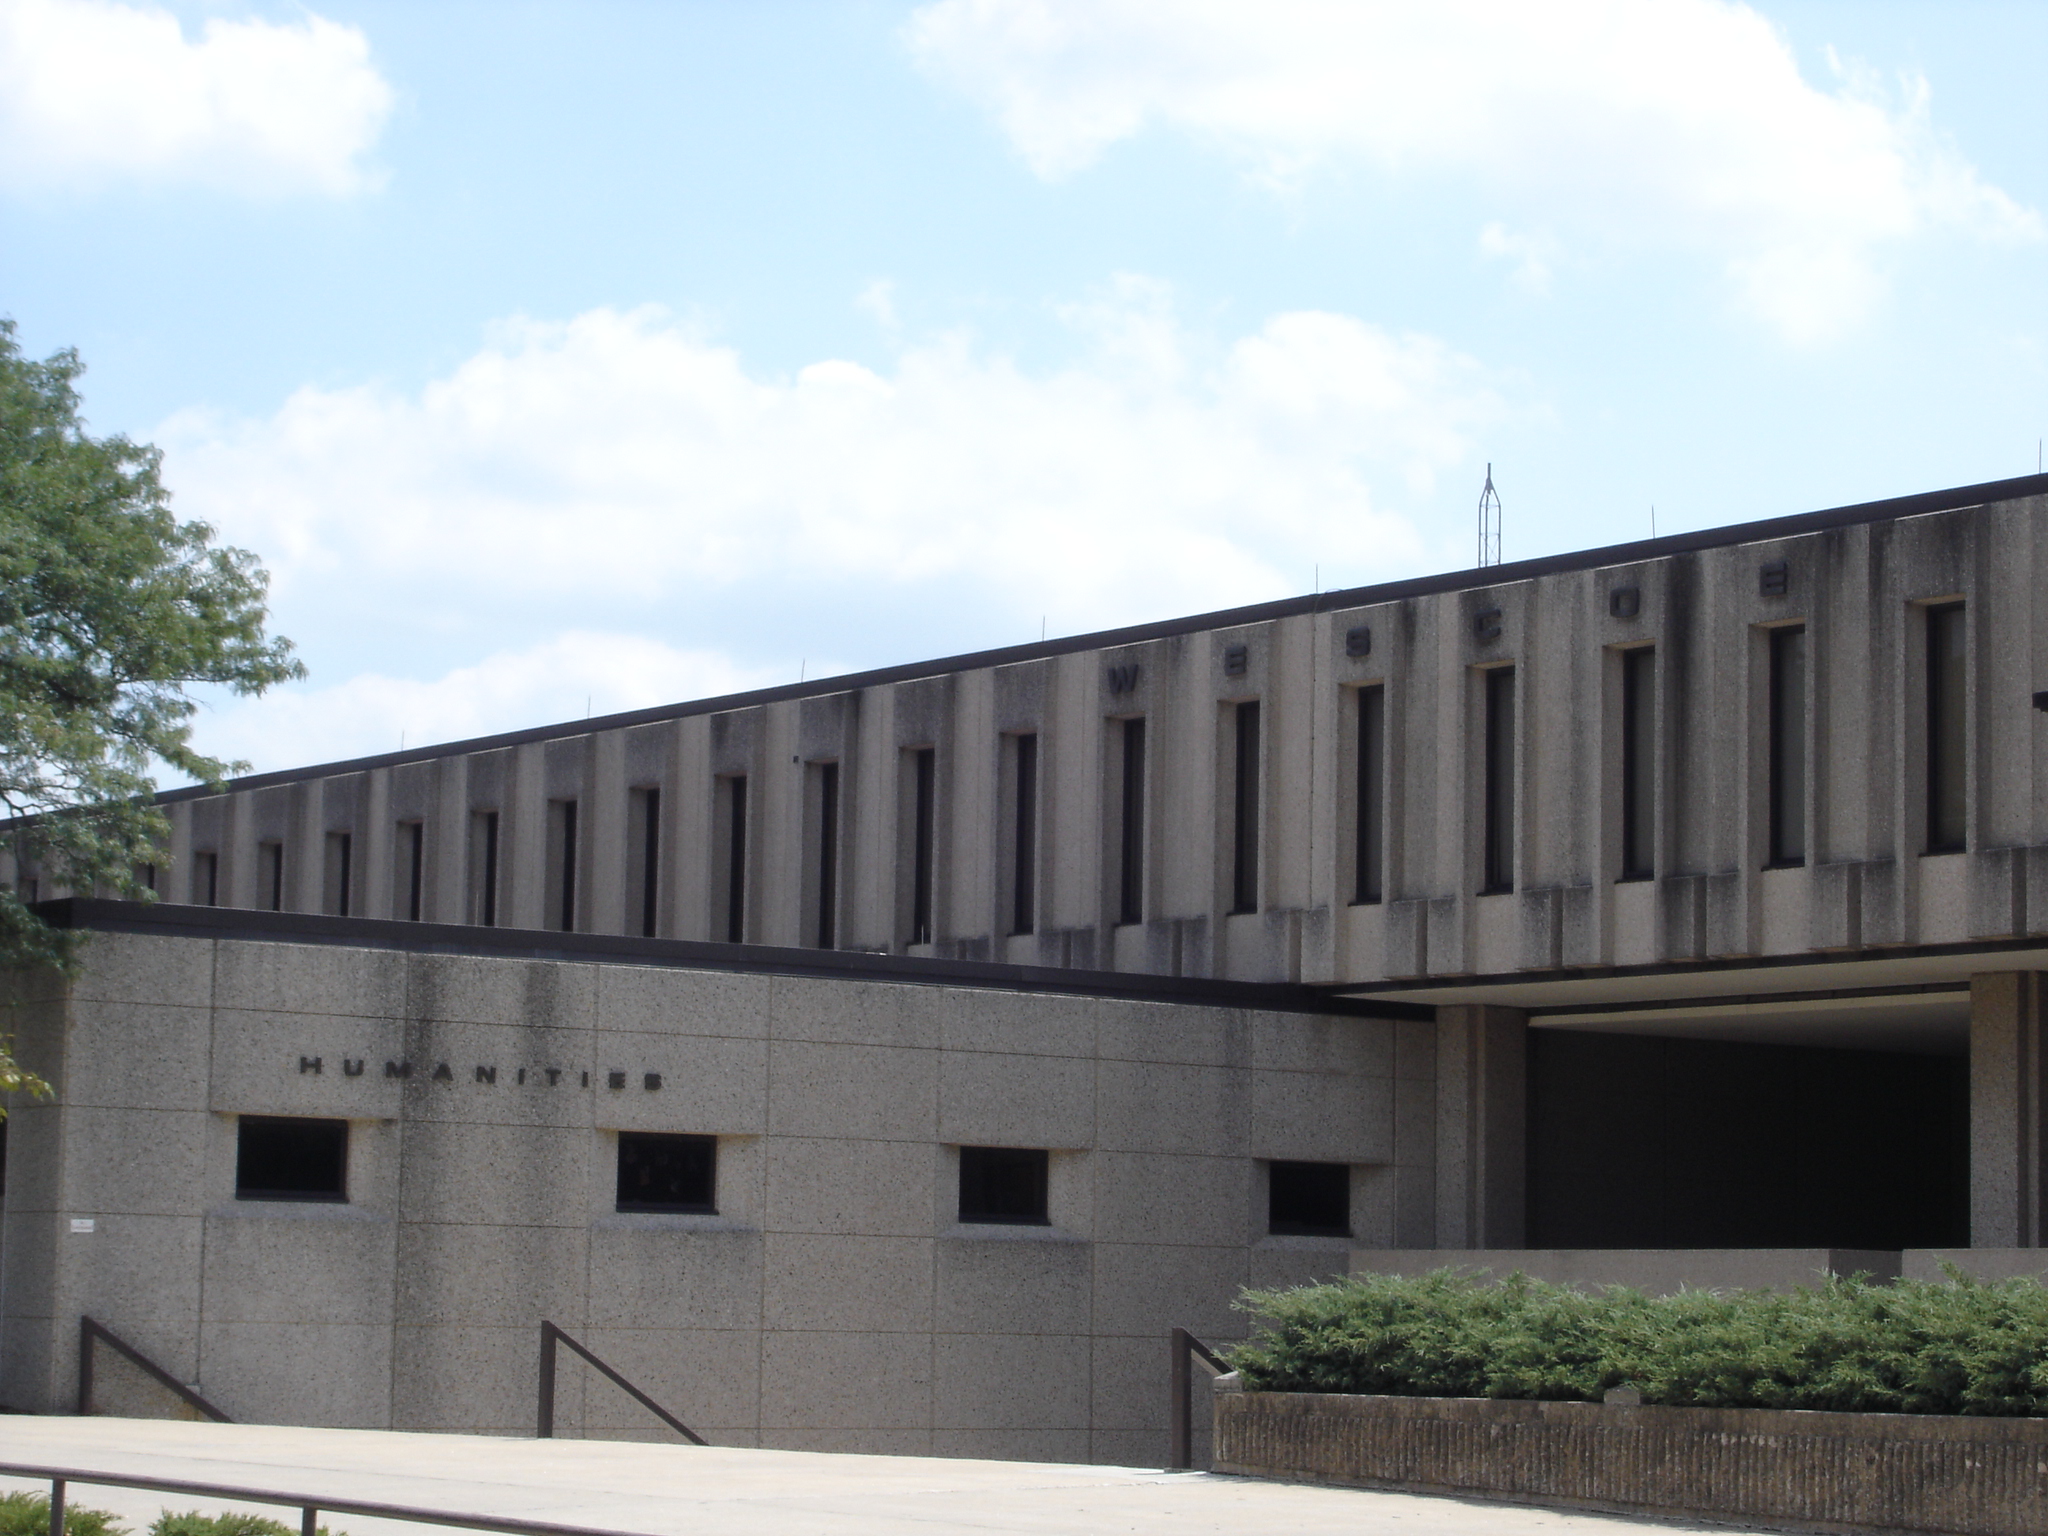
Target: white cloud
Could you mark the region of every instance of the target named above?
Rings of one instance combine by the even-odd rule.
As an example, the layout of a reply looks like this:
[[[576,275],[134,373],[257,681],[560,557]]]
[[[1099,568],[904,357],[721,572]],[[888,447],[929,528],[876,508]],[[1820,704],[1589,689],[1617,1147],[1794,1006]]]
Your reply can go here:
[[[772,379],[658,310],[594,310],[565,323],[506,321],[479,353],[414,394],[373,387],[300,390],[266,421],[181,414],[156,432],[181,509],[264,554],[277,577],[281,611],[336,593],[431,592],[433,608],[479,630],[503,610],[543,611],[577,597],[682,614],[696,595],[756,583],[884,588],[899,610],[942,590],[1034,632],[1043,613],[1057,632],[1305,591],[1315,562],[1334,579],[1361,581],[1415,568],[1427,542],[1399,508],[1425,496],[1439,472],[1473,461],[1472,431],[1508,413],[1477,362],[1426,336],[1392,334],[1340,314],[1289,312],[1230,342],[1190,332],[1157,285],[1126,278],[1096,300],[1064,310],[1078,353],[1069,365],[1032,373],[958,335],[907,348],[885,372],[833,359]]]
[[[196,721],[195,742],[203,751],[265,771],[335,761],[520,729],[551,721],[571,720],[796,681],[795,676],[742,666],[717,652],[680,650],[642,636],[570,631],[536,646],[492,654],[481,661],[426,680],[365,673],[331,686],[296,686],[256,699],[221,700]]]
[[[392,107],[393,92],[372,63],[364,33],[309,13],[290,23],[209,18],[196,41],[187,39],[177,17],[159,6],[118,4],[110,0],[0,0],[0,177],[12,183],[72,186],[109,177],[190,183],[258,194],[305,191],[333,195],[355,192],[373,180],[362,164]]]
[[[1224,0],[941,0],[914,15],[905,36],[923,68],[986,107],[1041,176],[1072,174],[1114,143],[1156,122],[1214,142],[1274,183],[1294,184],[1326,162],[1362,161],[1402,176],[1466,175],[1524,220],[1595,244],[1701,250],[1721,264],[1736,302],[1798,342],[1826,338],[1863,317],[1881,292],[1884,247],[1938,230],[1990,238],[2039,238],[2040,219],[1985,182],[1931,126],[1926,83],[1909,79],[1895,94],[1838,65],[1832,90],[1806,82],[1784,37],[1753,9],[1723,0],[1460,0],[1267,0],[1255,6]]]

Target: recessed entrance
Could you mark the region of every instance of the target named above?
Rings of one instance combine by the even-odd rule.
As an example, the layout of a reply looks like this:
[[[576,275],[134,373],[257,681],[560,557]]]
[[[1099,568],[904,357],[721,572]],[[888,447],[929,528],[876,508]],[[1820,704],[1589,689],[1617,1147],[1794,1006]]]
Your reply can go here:
[[[1544,1248],[1678,1248],[1821,1247],[1889,1249],[1965,1246],[1968,1241],[1968,1057],[1539,1029],[1529,1035],[1529,1246]]]

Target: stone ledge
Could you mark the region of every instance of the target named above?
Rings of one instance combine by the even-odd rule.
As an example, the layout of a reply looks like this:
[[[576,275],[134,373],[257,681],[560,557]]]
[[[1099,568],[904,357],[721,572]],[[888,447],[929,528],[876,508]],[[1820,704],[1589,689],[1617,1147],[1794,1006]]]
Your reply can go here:
[[[1214,1471],[1234,1474],[1642,1514],[1754,1523],[1795,1531],[1943,1533],[1947,1536],[2000,1536],[2048,1529],[2048,1419],[1865,1414],[1349,1395],[1235,1392],[1225,1389],[1215,1397]]]

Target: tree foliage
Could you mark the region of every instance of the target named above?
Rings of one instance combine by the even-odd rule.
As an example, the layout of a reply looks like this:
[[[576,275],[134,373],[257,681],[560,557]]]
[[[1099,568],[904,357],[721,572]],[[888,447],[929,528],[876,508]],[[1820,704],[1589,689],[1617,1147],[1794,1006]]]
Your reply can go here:
[[[175,519],[160,477],[160,451],[122,436],[91,437],[79,415],[79,358],[69,349],[38,363],[21,355],[13,322],[0,318],[0,812],[9,849],[45,895],[55,888],[147,897],[137,867],[163,864],[167,822],[151,799],[159,766],[213,784],[242,767],[198,753],[190,743],[194,685],[216,685],[247,696],[304,673],[288,641],[265,634],[267,575],[253,554],[215,545],[209,525]],[[0,967],[71,966],[76,935],[52,929],[29,908],[23,889],[0,889]],[[0,1048],[0,1086],[35,1087]]]
[[[1946,1282],[1836,1280],[1790,1291],[1686,1292],[1655,1298],[1621,1287],[1593,1293],[1516,1276],[1493,1286],[1445,1269],[1423,1277],[1364,1276],[1296,1289],[1247,1293],[1240,1305],[1264,1317],[1258,1334],[1230,1352],[1230,1361],[1253,1390],[1596,1401],[1611,1387],[1633,1385],[1646,1404],[2018,1416],[2048,1414],[2048,1288],[2030,1278],[1979,1284],[1952,1270]]]

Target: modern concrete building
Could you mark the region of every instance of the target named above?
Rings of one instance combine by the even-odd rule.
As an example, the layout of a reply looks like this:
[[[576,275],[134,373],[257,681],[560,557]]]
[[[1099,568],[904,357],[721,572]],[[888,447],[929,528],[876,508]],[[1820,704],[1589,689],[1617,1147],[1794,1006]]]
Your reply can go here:
[[[2047,972],[2048,478],[2038,476],[258,777],[166,798],[176,830],[154,906],[77,900],[52,912],[98,932],[76,983],[21,980],[13,1027],[59,1101],[16,1109],[0,1259],[0,1404],[45,1408],[66,1399],[78,1314],[97,1315],[248,1416],[506,1431],[525,1423],[536,1322],[583,1330],[717,1439],[1147,1461],[1163,1443],[1164,1330],[1241,1335],[1236,1288],[1455,1254],[1549,1251],[1568,1270],[1655,1279],[1798,1278],[1837,1251],[1880,1273],[1962,1249],[1980,1267],[2032,1268],[2048,1215],[2041,973]],[[592,1387],[576,1422],[609,1434],[642,1422]]]

